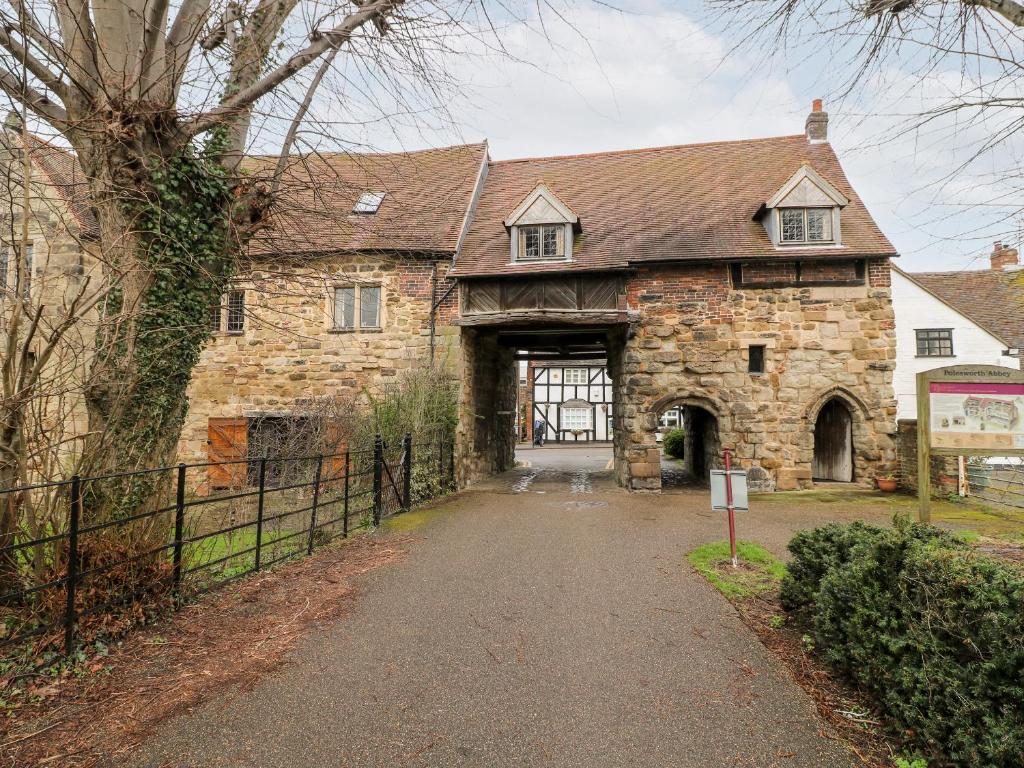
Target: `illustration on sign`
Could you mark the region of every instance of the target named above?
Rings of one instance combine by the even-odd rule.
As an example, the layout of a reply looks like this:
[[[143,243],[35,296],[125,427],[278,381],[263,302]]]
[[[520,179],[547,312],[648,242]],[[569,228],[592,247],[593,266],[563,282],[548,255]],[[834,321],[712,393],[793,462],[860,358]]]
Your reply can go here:
[[[934,448],[957,448],[1006,449],[1024,448],[1024,384],[933,381],[929,383],[931,443]]]

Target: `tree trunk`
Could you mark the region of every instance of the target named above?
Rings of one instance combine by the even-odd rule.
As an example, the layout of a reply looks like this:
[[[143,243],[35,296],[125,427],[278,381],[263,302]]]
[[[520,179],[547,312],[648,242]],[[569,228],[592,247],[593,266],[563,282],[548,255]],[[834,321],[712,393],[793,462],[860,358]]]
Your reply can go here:
[[[86,394],[90,433],[83,453],[82,472],[88,477],[171,465],[187,410],[186,390],[203,345],[210,335],[209,316],[219,301],[237,261],[238,244],[231,236],[231,215],[237,207],[225,173],[214,158],[189,148],[164,153],[159,147],[91,147],[84,157],[99,225],[101,249],[112,290],[101,310],[95,353]],[[113,519],[155,509],[170,480],[170,472],[89,482],[84,489],[84,517],[91,522]],[[161,145],[174,147],[173,136]]]

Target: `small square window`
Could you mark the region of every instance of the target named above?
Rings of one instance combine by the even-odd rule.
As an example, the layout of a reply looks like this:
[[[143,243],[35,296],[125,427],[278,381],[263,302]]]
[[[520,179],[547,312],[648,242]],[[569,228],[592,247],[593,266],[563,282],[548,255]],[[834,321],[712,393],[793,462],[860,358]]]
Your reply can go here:
[[[953,357],[952,329],[915,329],[917,356],[922,357]]]
[[[368,192],[361,193],[351,212],[358,214],[373,214],[377,212],[385,197],[385,192]]]
[[[748,372],[754,374],[761,374],[765,372],[765,345],[751,345],[748,349]]]
[[[228,292],[227,305],[226,332],[231,333],[239,334],[244,331],[245,311],[245,295],[243,290],[233,290]]]

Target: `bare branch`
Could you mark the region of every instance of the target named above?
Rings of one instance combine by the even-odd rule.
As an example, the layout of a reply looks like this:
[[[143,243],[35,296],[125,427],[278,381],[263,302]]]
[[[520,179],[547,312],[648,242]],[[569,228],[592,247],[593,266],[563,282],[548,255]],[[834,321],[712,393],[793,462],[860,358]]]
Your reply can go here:
[[[351,38],[352,34],[366,24],[385,17],[401,4],[404,0],[376,0],[345,18],[343,22],[292,56],[283,64],[252,85],[227,98],[215,109],[197,116],[185,124],[184,129],[187,135],[195,135],[201,133],[249,108],[257,100],[268,93],[329,50],[340,48]]]

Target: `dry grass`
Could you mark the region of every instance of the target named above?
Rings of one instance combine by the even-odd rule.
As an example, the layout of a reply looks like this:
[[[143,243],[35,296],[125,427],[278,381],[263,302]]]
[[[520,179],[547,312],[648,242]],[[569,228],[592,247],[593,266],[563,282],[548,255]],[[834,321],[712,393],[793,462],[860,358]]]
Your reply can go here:
[[[345,614],[356,595],[356,577],[404,555],[406,539],[393,535],[384,540],[367,535],[270,572],[254,575],[178,612],[167,624],[150,627],[129,637],[108,657],[87,662],[87,675],[47,682],[45,690],[37,691],[36,702],[10,711],[0,736],[0,766],[82,768],[119,764],[159,722],[197,706],[215,692],[252,689],[263,676],[279,669],[302,636]]]

